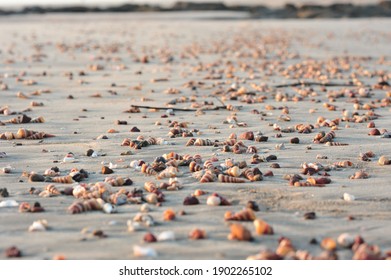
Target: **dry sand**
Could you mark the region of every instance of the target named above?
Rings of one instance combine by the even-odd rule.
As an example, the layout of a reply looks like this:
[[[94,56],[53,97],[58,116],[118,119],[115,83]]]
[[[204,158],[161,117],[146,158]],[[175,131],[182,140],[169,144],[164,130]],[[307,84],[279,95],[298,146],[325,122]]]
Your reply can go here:
[[[368,135],[367,123],[340,122],[335,140],[350,146],[328,146],[313,143],[314,136],[321,131],[330,131],[330,127],[317,127],[309,134],[283,133],[281,138],[273,137],[278,133],[271,125],[275,123],[284,128],[300,123],[315,124],[319,115],[331,120],[343,117],[342,109],[356,112],[348,96],[331,102],[318,86],[313,87],[317,95],[304,97],[303,101],[276,102],[275,95],[279,92],[295,96],[300,95],[291,87],[277,89],[272,86],[298,81],[281,76],[281,69],[305,61],[350,57],[351,69],[340,69],[340,76],[331,81],[345,84],[354,71],[367,90],[377,84],[379,76],[374,71],[380,70],[389,75],[391,33],[387,28],[391,22],[387,19],[296,21],[200,20],[205,14],[188,13],[179,15],[173,14],[57,15],[6,17],[0,19],[1,42],[0,81],[9,88],[0,92],[0,107],[7,105],[13,111],[21,111],[29,107],[31,101],[44,102],[44,107],[33,107],[26,114],[32,117],[43,116],[47,122],[35,124],[8,124],[0,127],[0,133],[17,130],[22,127],[57,135],[43,140],[0,140],[0,151],[8,155],[0,160],[0,168],[9,165],[13,168],[10,174],[0,174],[0,188],[7,188],[10,196],[0,201],[11,199],[20,202],[40,202],[46,211],[41,213],[19,213],[17,207],[0,208],[0,258],[5,259],[5,249],[15,244],[21,251],[24,259],[51,259],[60,254],[67,259],[133,259],[133,245],[152,247],[158,252],[158,259],[244,259],[266,248],[276,250],[280,236],[289,237],[296,248],[317,256],[322,252],[321,246],[308,243],[313,237],[319,242],[326,237],[336,238],[343,232],[362,236],[367,243],[378,245],[383,253],[391,249],[391,205],[390,166],[378,166],[377,161],[381,155],[391,156],[390,139]],[[129,167],[130,161],[140,159],[150,163],[156,157],[171,151],[181,154],[201,154],[204,161],[214,155],[222,162],[229,156],[237,161],[244,160],[250,165],[251,154],[223,153],[219,147],[185,147],[188,138],[168,138],[167,120],[188,122],[188,130],[197,129],[203,134],[194,137],[223,141],[232,133],[239,134],[246,131],[259,131],[270,138],[265,142],[243,141],[247,145],[257,146],[259,156],[276,155],[281,168],[272,170],[270,161],[254,165],[264,173],[271,169],[275,175],[258,182],[248,182],[244,184],[200,183],[192,177],[187,167],[181,167],[183,187],[180,191],[164,191],[166,198],[161,207],[153,206],[150,214],[158,224],[154,227],[131,233],[127,231],[127,224],[139,211],[141,205],[131,204],[118,206],[118,213],[110,215],[95,211],[71,215],[66,210],[75,200],[71,195],[45,198],[28,194],[31,187],[42,189],[49,183],[40,182],[30,183],[21,173],[34,171],[40,174],[56,165],[65,176],[72,168],[83,168],[90,173],[87,183],[103,181],[106,176],[100,173],[102,164],[114,163],[120,165],[113,175],[130,177],[134,183],[125,189],[142,188],[147,180],[159,181]],[[165,111],[152,112],[146,109],[136,114],[123,113],[132,105],[163,106],[174,98],[195,96],[198,103],[206,101],[221,105],[211,94],[219,90],[225,93],[234,85],[267,97],[264,103],[249,104],[225,99],[224,103],[243,107],[236,114],[239,122],[246,122],[247,128],[223,123],[233,112],[228,110],[206,111],[201,116],[191,112],[175,111],[175,116],[161,118]],[[240,211],[249,200],[256,201],[261,209],[255,214],[273,227],[275,235],[257,236],[252,222],[242,222],[254,236],[254,242],[226,240],[230,230],[223,216],[226,211]],[[349,159],[354,166],[329,171],[332,182],[324,187],[293,187],[282,177],[286,174],[300,173],[302,163],[319,162],[325,166]],[[206,206],[207,195],[199,197],[200,205],[183,206],[183,199],[198,188],[210,193],[217,192],[231,201],[232,206]],[[120,145],[124,138],[134,139],[140,135],[166,138],[172,145],[155,145],[136,150]],[[145,244],[141,241],[148,230],[157,235],[164,231],[174,231],[178,240]],[[378,129],[389,129],[391,113],[388,106],[374,111],[381,116],[374,121]],[[50,227],[46,232],[28,232],[28,227],[38,219],[46,219]],[[373,89],[370,98],[358,97],[363,104],[386,98],[387,90]],[[187,213],[173,221],[163,221],[163,211],[169,208]],[[206,240],[189,240],[187,235],[194,228],[204,229],[207,235]],[[281,109],[266,110],[266,105],[289,107],[290,122],[280,121]],[[374,151],[375,157],[369,162],[358,160],[359,152]],[[352,250],[338,248],[337,253],[340,259],[352,259]],[[348,178],[362,168],[371,178],[354,180]],[[60,163],[68,152],[73,152],[78,160],[74,163]],[[206,83],[194,91],[182,85],[190,81]],[[84,155],[89,148],[107,155],[95,158]],[[108,238],[92,237],[89,231],[102,229]],[[304,220],[303,213],[316,211],[316,220]],[[342,199],[344,193],[353,194],[357,200],[348,203]],[[326,102],[336,105],[337,111],[329,111],[322,105]],[[149,63],[136,62],[144,53],[149,57]],[[169,88],[180,89],[179,95],[164,93]],[[50,89],[50,93],[31,95],[35,90]],[[89,65],[103,65],[104,70],[92,71]],[[327,92],[341,91],[344,87],[326,87]],[[233,78],[228,75],[229,61],[234,65]],[[291,137],[299,137],[301,144],[290,144]],[[24,85],[22,80],[35,80],[36,85]],[[222,79],[204,79],[209,75],[222,75]],[[177,108],[191,107],[189,103],[176,103]],[[276,150],[275,145],[285,143],[286,150]],[[267,85],[270,89],[256,90],[253,86]],[[264,112],[264,116],[249,113],[254,109]],[[115,125],[116,120],[126,120],[128,125]],[[17,92],[23,92],[29,99],[17,98]],[[361,76],[364,70],[373,73],[373,77]],[[140,129],[139,133],[129,132],[134,125]],[[108,139],[95,140],[101,134],[107,135]],[[150,82],[158,78],[168,78],[163,82]],[[119,154],[131,150],[133,155],[123,156]],[[317,154],[326,155],[327,159],[316,159]],[[163,62],[169,55],[174,58],[172,62]],[[3,122],[13,117],[0,115]],[[112,134],[106,132],[113,128],[120,132]],[[67,185],[55,184],[62,191]],[[90,96],[100,92],[100,99]],[[309,82],[317,79],[301,77]],[[358,87],[349,87],[354,93]],[[357,110],[362,115],[367,110]],[[83,70],[86,76],[78,76]],[[309,109],[317,109],[310,115]],[[378,62],[385,55],[383,63]]]

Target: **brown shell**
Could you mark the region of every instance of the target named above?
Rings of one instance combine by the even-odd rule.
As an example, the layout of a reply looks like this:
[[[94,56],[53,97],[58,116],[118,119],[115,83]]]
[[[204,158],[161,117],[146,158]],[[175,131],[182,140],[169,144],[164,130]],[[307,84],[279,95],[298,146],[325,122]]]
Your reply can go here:
[[[141,167],[141,172],[148,175],[157,175],[157,172],[147,164],[145,162]]]
[[[188,140],[186,144],[186,146],[193,146],[195,143],[196,139],[194,138],[192,138]]]
[[[202,166],[201,166],[195,162],[193,160],[191,163],[190,161],[189,168],[190,172],[194,172],[199,171],[203,169]]]
[[[336,249],[337,245],[337,244],[335,240],[331,238],[324,238],[321,243],[320,246],[324,249],[328,251],[334,251]]]
[[[206,237],[206,235],[205,230],[202,230],[197,228],[193,230],[189,233],[189,239],[197,240],[200,239],[205,239]]]
[[[274,234],[274,230],[273,229],[269,224],[264,221],[260,219],[255,219],[253,222],[255,227],[256,233],[260,235],[270,235]]]
[[[239,135],[239,139],[244,140],[254,140],[254,133],[252,131],[249,131],[245,132]]]
[[[218,177],[219,182],[226,183],[245,183],[246,181],[242,179],[234,177],[229,176],[227,175],[219,174]]]
[[[236,213],[232,213],[231,211],[227,211],[225,214],[225,220],[228,221],[254,221],[256,218],[255,214],[253,210],[247,208],[241,211]]]
[[[248,241],[252,241],[253,239],[253,238],[250,231],[246,228],[243,225],[234,223],[230,225],[230,234],[228,235],[228,239],[231,240]]]
[[[55,177],[51,178],[52,182],[67,184],[72,184],[74,182],[72,176],[68,175],[67,176]]]
[[[174,220],[176,216],[174,211],[172,209],[168,209],[164,211],[163,214],[163,220],[168,221]]]
[[[201,177],[200,182],[203,183],[214,182],[215,178],[215,175],[211,172],[209,170],[205,172],[205,174]]]

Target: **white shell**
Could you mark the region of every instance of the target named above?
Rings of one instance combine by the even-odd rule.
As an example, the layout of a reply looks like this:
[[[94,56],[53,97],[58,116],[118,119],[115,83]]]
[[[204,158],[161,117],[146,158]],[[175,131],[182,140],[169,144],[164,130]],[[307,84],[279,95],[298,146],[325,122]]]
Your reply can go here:
[[[45,231],[47,230],[48,224],[46,220],[37,220],[39,221],[34,221],[32,225],[29,227],[28,231],[32,232],[37,231]]]
[[[91,155],[91,157],[95,158],[99,156],[99,155],[95,150]]]
[[[158,198],[156,194],[155,193],[151,193],[145,196],[145,201],[151,204],[156,204],[158,202]]]
[[[213,196],[209,196],[207,199],[207,200],[206,204],[212,206],[217,206],[221,204],[221,199],[219,197],[215,196],[211,195]]]
[[[161,232],[157,237],[157,240],[160,241],[175,241],[175,233],[172,231],[163,231],[165,232]]]
[[[66,163],[73,162],[75,161],[75,157],[71,154],[68,154],[64,157],[63,162]]]
[[[139,222],[135,222],[131,220],[128,220],[127,223],[127,228],[128,232],[134,232],[140,230],[142,227],[140,223]]]
[[[85,187],[81,185],[78,185],[74,187],[72,193],[74,197],[79,198],[82,194],[86,192],[86,188]]]
[[[355,196],[347,193],[344,193],[343,198],[345,201],[353,201],[355,200]]]
[[[16,207],[20,204],[14,200],[3,200],[5,201],[1,201],[0,204],[0,208],[3,207]]]
[[[166,113],[171,115],[172,113],[173,115],[174,111],[173,109],[168,109],[167,108]]]
[[[284,143],[280,143],[282,144],[278,144],[275,146],[276,150],[284,150],[285,148],[285,147]]]
[[[133,252],[134,256],[141,257],[157,257],[157,253],[153,248],[147,247],[143,247],[135,245],[133,248]]]
[[[3,173],[7,173],[5,174],[11,173],[11,172],[14,168],[11,167],[11,166],[7,166],[3,168],[2,169]]]
[[[113,205],[110,203],[105,203],[103,206],[103,211],[108,214],[115,213],[117,212],[117,208]]]
[[[338,244],[343,247],[348,248],[352,246],[354,244],[355,240],[354,236],[348,233],[342,233],[337,239]]]
[[[139,162],[140,164],[139,160],[134,160],[130,162],[130,167],[136,170],[141,170],[141,166],[139,166]]]
[[[8,156],[7,155],[5,152],[0,152],[0,158],[4,158]]]
[[[113,164],[112,162],[109,163],[109,167],[110,169],[114,169],[118,168],[118,165],[117,164]]]

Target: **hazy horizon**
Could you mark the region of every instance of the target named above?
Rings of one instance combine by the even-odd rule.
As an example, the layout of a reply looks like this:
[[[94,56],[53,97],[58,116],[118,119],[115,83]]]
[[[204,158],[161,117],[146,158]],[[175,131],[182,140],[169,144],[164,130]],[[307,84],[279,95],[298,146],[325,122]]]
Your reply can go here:
[[[37,5],[50,6],[73,5],[99,5],[104,6],[126,4],[157,4],[163,6],[168,6],[180,0],[168,0],[163,1],[159,0],[91,0],[59,0],[54,2],[53,0],[0,0],[0,7],[11,7],[30,6]],[[380,2],[380,0],[276,0],[272,1],[268,0],[181,0],[183,2],[223,2],[227,4],[241,4],[275,6],[281,6],[287,3],[291,3],[299,5],[302,4],[319,4],[326,5],[334,3],[374,4]]]

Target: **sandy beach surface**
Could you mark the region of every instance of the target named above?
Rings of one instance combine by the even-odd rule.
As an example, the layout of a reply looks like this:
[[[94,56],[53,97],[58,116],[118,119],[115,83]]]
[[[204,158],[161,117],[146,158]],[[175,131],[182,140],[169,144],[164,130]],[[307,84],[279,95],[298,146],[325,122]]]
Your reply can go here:
[[[300,251],[307,251],[306,257],[336,257],[340,259],[351,259],[355,252],[338,244],[334,254],[319,245],[325,237],[335,240],[344,232],[351,237],[361,236],[368,245],[376,245],[381,252],[367,248],[366,254],[384,258],[391,249],[391,204],[390,165],[378,165],[381,155],[391,157],[391,140],[380,135],[368,135],[373,128],[367,126],[372,121],[381,134],[390,129],[390,83],[391,49],[390,19],[286,20],[247,20],[240,14],[222,13],[58,15],[13,16],[0,18],[1,43],[0,48],[0,108],[8,107],[8,112],[22,112],[32,118],[43,117],[46,122],[15,124],[6,122],[19,115],[0,114],[0,133],[11,132],[16,134],[20,128],[52,134],[56,137],[33,140],[22,139],[0,140],[0,151],[6,154],[0,161],[0,188],[8,190],[9,197],[0,197],[0,203],[14,199],[18,204],[39,202],[46,211],[37,213],[21,213],[18,207],[0,207],[0,259],[6,259],[5,249],[15,245],[22,253],[22,259],[199,259],[245,259],[266,250],[275,251],[282,237],[290,238],[292,248],[278,251],[284,258],[304,258]],[[111,187],[111,191],[141,189],[146,196],[145,182],[169,182],[168,178],[158,179],[131,167],[131,161],[142,160],[151,165],[155,158],[172,152],[182,155],[201,155],[202,163],[211,158],[218,159],[213,164],[218,167],[230,158],[237,162],[246,161],[248,168],[258,168],[263,174],[263,180],[243,183],[199,182],[186,166],[179,166],[178,178],[182,185],[180,190],[162,190],[166,198],[159,207],[151,203],[149,213],[156,224],[129,233],[127,223],[140,213],[141,204],[131,203],[117,206],[117,213],[107,214],[100,210],[71,214],[66,209],[78,199],[71,195],[44,197],[28,192],[32,187],[42,191],[50,182],[30,182],[26,174],[33,172],[42,174],[56,165],[63,177],[74,168],[87,170],[89,177],[80,182],[93,185],[109,176],[129,177],[133,182],[131,186]],[[190,138],[224,142],[234,132],[237,136],[248,131],[269,137],[266,142],[236,139],[246,146],[256,146],[259,163],[252,163],[253,153],[224,152],[221,146],[185,146]],[[226,221],[226,211],[236,213],[245,209],[248,201],[254,201],[260,208],[253,214],[273,227],[274,235],[258,235],[252,221]],[[138,136],[164,138],[165,143],[136,149],[120,145],[126,137],[134,141]],[[323,186],[291,186],[286,177],[290,174],[300,174],[304,182],[310,177],[331,179],[331,183]],[[244,225],[253,237],[253,241],[227,240],[231,223]],[[132,105],[200,109],[196,111],[175,111],[140,109],[140,113],[125,113]],[[147,231],[157,236],[166,230],[175,233],[175,240],[147,243],[142,240]],[[345,146],[330,146],[312,141],[320,131],[336,133],[332,142],[349,144]],[[169,138],[169,121],[186,124],[184,129],[194,136]],[[229,200],[231,206],[210,206],[205,202],[213,192]],[[300,81],[343,84],[338,86],[275,87]],[[133,255],[134,245],[152,248],[158,254],[154,257]],[[207,193],[198,197],[199,205],[183,205],[183,201],[199,188]],[[43,219],[49,224],[47,230],[32,232],[28,230],[34,221]],[[206,239],[192,240],[187,237],[195,227],[205,231]],[[318,163],[316,173],[311,175],[301,174],[304,163]],[[170,208],[177,214],[173,221],[164,221],[162,212]],[[310,133],[300,133],[293,128],[300,123],[310,127]],[[235,106],[238,110],[209,110],[223,104]],[[116,166],[110,175],[102,174],[101,169],[111,163]],[[53,183],[61,192],[79,183],[68,184]],[[367,179],[350,179],[358,170],[368,174]],[[69,151],[75,155],[75,162],[62,162]],[[366,162],[359,156],[368,152],[375,154]],[[85,154],[90,149],[96,150],[98,157],[90,157]],[[315,219],[304,219],[304,213],[315,212]],[[343,200],[345,192],[355,197],[354,201]],[[260,162],[269,155],[276,155],[276,160]],[[97,237],[96,230],[102,230],[106,238]],[[299,144],[290,143],[293,137],[299,137]],[[336,162],[342,162],[346,166],[336,167]],[[117,121],[126,121],[127,125],[119,125]],[[130,132],[136,126],[141,132]],[[42,105],[32,107],[32,101]],[[274,176],[264,176],[271,170]],[[107,133],[111,128],[118,133]],[[96,139],[103,135],[109,139]]]

